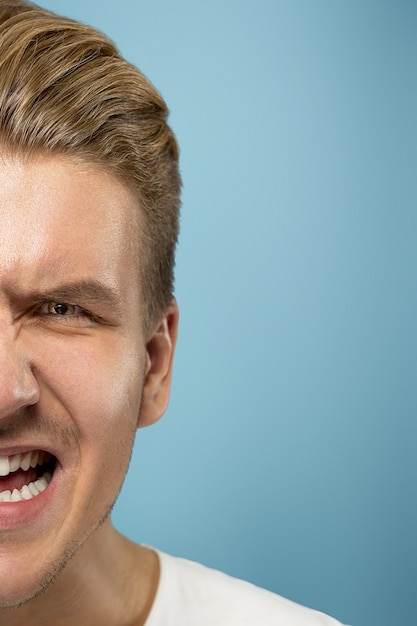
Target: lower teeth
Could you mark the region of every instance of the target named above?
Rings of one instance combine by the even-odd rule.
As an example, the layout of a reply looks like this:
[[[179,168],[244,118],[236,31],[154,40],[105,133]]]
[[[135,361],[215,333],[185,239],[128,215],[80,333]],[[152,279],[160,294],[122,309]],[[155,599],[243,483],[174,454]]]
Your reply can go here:
[[[0,502],[17,502],[34,498],[45,490],[52,478],[51,474],[49,472],[45,472],[43,476],[32,482],[27,485],[25,485],[20,489],[14,489],[13,491],[7,490],[0,493]]]

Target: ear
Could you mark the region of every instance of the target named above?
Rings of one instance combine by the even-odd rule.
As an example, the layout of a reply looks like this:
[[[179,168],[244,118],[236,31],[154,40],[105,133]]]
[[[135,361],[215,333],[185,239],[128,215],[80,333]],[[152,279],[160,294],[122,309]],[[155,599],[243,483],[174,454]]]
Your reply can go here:
[[[147,359],[142,399],[137,426],[142,427],[151,425],[161,418],[166,409],[169,399],[172,375],[174,353],[178,329],[179,312],[176,300],[172,299],[166,310],[151,334],[146,345]]]

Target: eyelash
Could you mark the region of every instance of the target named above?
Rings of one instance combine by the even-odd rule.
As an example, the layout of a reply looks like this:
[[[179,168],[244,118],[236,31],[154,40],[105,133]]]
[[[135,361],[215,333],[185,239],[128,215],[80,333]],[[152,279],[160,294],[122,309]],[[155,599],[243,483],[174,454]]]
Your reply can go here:
[[[61,322],[68,323],[74,323],[75,320],[87,320],[91,322],[98,322],[97,318],[87,310],[79,306],[67,302],[55,301],[47,301],[37,306],[36,310],[36,314],[43,317],[55,318]],[[60,314],[54,313],[50,310],[58,306],[62,306],[74,311],[67,314]]]

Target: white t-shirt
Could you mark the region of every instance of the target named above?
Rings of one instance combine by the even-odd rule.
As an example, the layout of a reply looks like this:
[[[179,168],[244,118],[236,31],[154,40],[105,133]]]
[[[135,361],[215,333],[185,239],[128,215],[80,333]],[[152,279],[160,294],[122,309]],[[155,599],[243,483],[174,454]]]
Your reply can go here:
[[[197,563],[156,551],[160,560],[160,581],[154,602],[145,626],[341,626],[339,622],[319,612],[304,607],[271,592],[260,588],[252,584],[232,577]]]

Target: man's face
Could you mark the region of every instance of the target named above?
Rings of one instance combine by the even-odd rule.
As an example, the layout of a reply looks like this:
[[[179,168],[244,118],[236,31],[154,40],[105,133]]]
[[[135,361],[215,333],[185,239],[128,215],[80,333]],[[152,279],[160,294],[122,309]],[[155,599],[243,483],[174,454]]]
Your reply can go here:
[[[153,358],[142,332],[142,315],[138,262],[132,242],[132,231],[136,228],[134,199],[127,188],[106,172],[77,164],[67,158],[27,161],[0,159],[0,475],[0,582],[0,605],[29,597],[55,572],[107,515],[119,491],[129,460],[141,404]],[[160,404],[146,415],[145,423],[158,418],[163,409]]]

